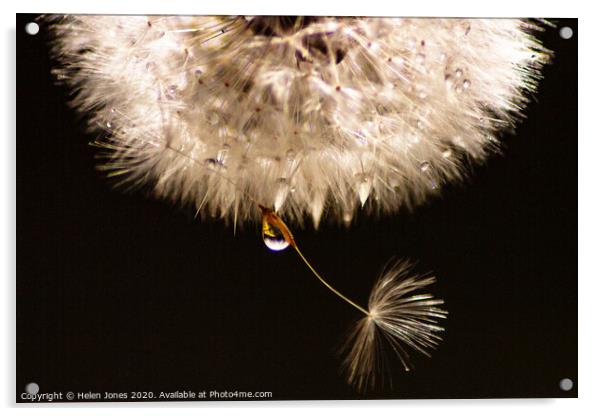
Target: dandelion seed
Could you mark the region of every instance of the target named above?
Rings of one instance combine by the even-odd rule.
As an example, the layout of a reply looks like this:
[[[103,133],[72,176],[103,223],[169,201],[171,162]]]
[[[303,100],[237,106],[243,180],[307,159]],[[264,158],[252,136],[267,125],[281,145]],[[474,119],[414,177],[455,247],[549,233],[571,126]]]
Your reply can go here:
[[[411,367],[408,348],[430,356],[430,350],[434,349],[441,339],[439,333],[445,330],[436,320],[446,318],[447,312],[439,307],[445,302],[425,293],[416,293],[435,282],[435,277],[418,277],[410,274],[411,266],[409,262],[397,261],[391,264],[378,279],[370,295],[368,307],[369,314],[357,322],[343,349],[346,354],[344,365],[348,383],[360,391],[375,388],[390,370],[385,364],[385,349],[387,344],[399,360],[404,370],[409,371]]]
[[[326,281],[303,254],[292,233],[282,219],[273,210],[260,206],[262,212],[264,241],[270,250],[279,251],[292,247],[315,277],[335,295],[365,315],[356,325],[342,350],[347,352],[344,362],[348,382],[361,392],[376,387],[379,376],[388,371],[384,358],[383,345],[388,344],[400,361],[402,366],[406,371],[410,370],[409,355],[404,347],[411,348],[430,357],[429,350],[436,347],[441,338],[437,333],[445,330],[437,323],[437,319],[446,318],[447,312],[439,307],[445,302],[433,298],[429,293],[413,294],[436,281],[434,277],[419,277],[410,275],[411,266],[409,262],[395,261],[388,266],[378,279],[370,295],[367,309],[348,298]]]

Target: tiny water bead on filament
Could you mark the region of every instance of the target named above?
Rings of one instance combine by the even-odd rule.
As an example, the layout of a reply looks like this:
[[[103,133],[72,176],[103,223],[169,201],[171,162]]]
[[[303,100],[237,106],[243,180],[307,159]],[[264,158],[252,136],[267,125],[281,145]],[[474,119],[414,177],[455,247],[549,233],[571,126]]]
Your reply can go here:
[[[318,225],[326,218],[348,226],[360,211],[366,215],[387,214],[414,207],[440,192],[444,184],[464,178],[466,161],[480,162],[498,148],[499,132],[512,129],[535,89],[548,53],[534,36],[541,23],[522,19],[452,19],[280,16],[100,16],[74,15],[47,17],[54,39],[52,45],[57,79],[74,90],[72,105],[88,115],[91,128],[108,131],[118,147],[104,167],[127,184],[150,186],[157,197],[194,206],[200,215],[240,221],[258,220],[251,199],[232,197],[232,182],[286,218],[289,223]],[[230,178],[231,182],[218,180],[194,161],[206,161]]]
[[[280,251],[292,246],[302,260],[315,276],[331,291],[336,295],[366,315],[370,315],[370,313],[360,306],[346,297],[329,284],[314,268],[301,251],[288,227],[280,217],[272,210],[259,205],[262,212],[262,235],[264,242],[269,249],[275,251]]]
[[[280,251],[286,249],[292,244],[294,245],[294,241],[291,233],[285,223],[271,210],[260,205],[259,207],[262,211],[262,237],[265,244],[271,251]]]

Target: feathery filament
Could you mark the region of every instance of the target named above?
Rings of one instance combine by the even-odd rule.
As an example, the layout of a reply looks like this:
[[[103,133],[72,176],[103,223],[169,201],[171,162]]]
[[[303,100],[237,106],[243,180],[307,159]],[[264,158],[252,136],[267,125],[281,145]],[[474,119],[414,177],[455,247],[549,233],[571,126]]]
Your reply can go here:
[[[54,34],[53,52],[58,62],[55,75],[74,90],[73,105],[88,115],[91,127],[109,132],[106,169],[126,184],[150,186],[158,197],[194,206],[200,214],[227,219],[260,219],[250,199],[237,197],[236,186],[289,220],[301,224],[309,217],[317,228],[326,212],[336,222],[349,224],[359,208],[371,214],[390,213],[422,203],[429,195],[437,194],[443,183],[463,178],[465,158],[481,161],[496,147],[498,131],[511,129],[535,87],[548,53],[531,34],[538,26],[522,19],[459,19],[260,16],[103,16],[71,15],[48,17]],[[208,172],[208,167],[229,178],[226,182]]]
[[[357,322],[343,349],[346,353],[344,364],[348,383],[360,391],[376,387],[381,376],[388,371],[385,361],[384,348],[388,345],[393,351],[406,371],[410,370],[409,354],[404,347],[406,346],[430,357],[429,350],[434,349],[442,338],[437,334],[445,330],[436,320],[447,318],[447,312],[439,307],[445,302],[426,293],[412,294],[435,282],[435,277],[417,277],[410,274],[411,265],[407,262],[395,261],[387,268],[378,279],[370,295],[368,308],[369,314]]]

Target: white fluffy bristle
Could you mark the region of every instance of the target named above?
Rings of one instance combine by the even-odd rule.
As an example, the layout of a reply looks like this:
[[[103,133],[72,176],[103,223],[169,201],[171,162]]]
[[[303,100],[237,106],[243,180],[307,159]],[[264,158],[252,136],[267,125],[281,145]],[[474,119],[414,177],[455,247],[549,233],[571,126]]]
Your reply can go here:
[[[92,127],[106,129],[110,134],[104,145],[109,151],[105,168],[124,176],[125,183],[150,185],[157,196],[194,206],[202,213],[225,218],[256,219],[259,215],[250,197],[266,206],[275,207],[282,217],[301,223],[310,218],[317,227],[323,215],[348,224],[360,206],[369,213],[389,213],[421,203],[446,182],[463,178],[465,158],[482,161],[496,145],[498,131],[511,128],[525,106],[529,92],[535,89],[541,66],[549,56],[530,32],[537,27],[521,19],[413,19],[399,18],[111,16],[50,16],[54,35],[53,51],[59,63],[55,74],[75,91],[73,105],[88,115]]]

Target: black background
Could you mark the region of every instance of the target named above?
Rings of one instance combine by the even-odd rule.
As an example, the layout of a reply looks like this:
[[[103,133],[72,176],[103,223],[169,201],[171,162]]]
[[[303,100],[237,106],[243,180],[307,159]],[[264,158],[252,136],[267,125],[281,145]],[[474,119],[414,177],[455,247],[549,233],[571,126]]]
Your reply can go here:
[[[148,198],[141,193],[126,194],[113,190],[95,170],[94,149],[87,144],[94,137],[83,132],[85,124],[67,105],[67,91],[55,86],[51,75],[45,27],[34,37],[22,30],[33,15],[17,15],[17,376],[17,401],[27,382],[38,382],[41,392],[219,390],[272,391],[275,399],[546,397],[577,397],[577,20],[554,20],[558,26],[572,26],[575,35],[569,40],[560,39],[557,29],[549,28],[541,35],[545,45],[555,52],[553,63],[545,68],[543,82],[515,135],[504,135],[504,152],[477,168],[465,184],[444,186],[443,194],[412,213],[377,219],[362,216],[348,229],[325,225],[318,232],[295,230],[297,240],[317,268],[340,290],[364,305],[377,273],[391,256],[418,260],[418,272],[434,271],[439,279],[432,292],[443,298],[450,313],[442,343],[431,359],[414,355],[414,372],[393,371],[394,390],[358,395],[343,381],[337,350],[358,314],[322,287],[291,250],[278,253],[269,252],[260,241],[260,230],[251,226],[235,234],[220,222],[194,220],[193,213]],[[565,376],[576,382],[573,391],[563,392],[558,385]]]

